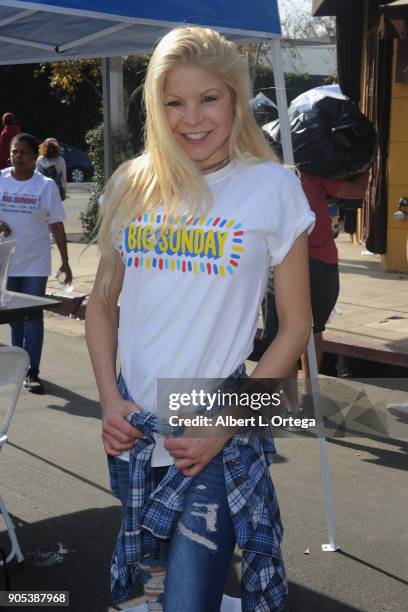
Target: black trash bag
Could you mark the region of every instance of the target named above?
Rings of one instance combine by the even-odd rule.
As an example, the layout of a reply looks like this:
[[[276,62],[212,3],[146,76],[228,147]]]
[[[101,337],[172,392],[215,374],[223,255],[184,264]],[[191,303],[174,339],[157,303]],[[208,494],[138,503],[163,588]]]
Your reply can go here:
[[[259,92],[256,96],[249,101],[250,107],[254,115],[255,119],[259,126],[261,126],[275,119],[278,115],[278,111],[277,107],[263,92]]]
[[[377,136],[374,126],[368,118],[360,112],[356,104],[348,98],[342,99],[336,97],[326,96],[311,102],[307,108],[303,106],[301,110],[292,105],[289,109],[289,116],[295,163],[300,171],[325,178],[347,179],[367,171],[375,160],[377,153]],[[281,150],[281,140],[279,119],[262,127],[269,139],[272,147],[278,155],[282,155]]]

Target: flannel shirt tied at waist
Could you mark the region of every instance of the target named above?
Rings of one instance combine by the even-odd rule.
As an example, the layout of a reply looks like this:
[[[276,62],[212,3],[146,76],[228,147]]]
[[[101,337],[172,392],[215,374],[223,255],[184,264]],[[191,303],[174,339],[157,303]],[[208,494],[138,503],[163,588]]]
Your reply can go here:
[[[287,581],[280,548],[283,531],[276,494],[268,471],[275,449],[271,432],[267,428],[268,435],[257,435],[251,431],[235,435],[225,446],[222,452],[227,496],[237,544],[242,550],[242,609],[247,612],[269,612],[282,606],[287,594]],[[184,493],[195,478],[185,476],[172,464],[159,484],[155,489],[151,466],[151,457],[155,444],[154,433],[165,435],[180,435],[182,428],[170,427],[167,421],[150,412],[143,411],[130,413],[128,421],[143,432],[144,439],[138,440],[131,450],[129,463],[130,487],[123,519],[113,554],[111,566],[111,589],[113,599],[117,604],[132,598],[140,572],[139,564],[148,557],[158,560],[160,540],[170,539],[184,505]],[[112,493],[118,497],[117,457],[108,456]],[[132,400],[122,377],[119,377],[119,387],[125,399]],[[230,378],[245,377],[245,369],[242,365]]]

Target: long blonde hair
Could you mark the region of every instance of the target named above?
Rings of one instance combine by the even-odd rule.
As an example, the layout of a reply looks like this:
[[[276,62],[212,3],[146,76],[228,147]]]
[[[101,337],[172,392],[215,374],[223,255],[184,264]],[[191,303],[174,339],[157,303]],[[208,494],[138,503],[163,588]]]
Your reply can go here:
[[[215,30],[197,27],[181,27],[172,30],[160,40],[153,53],[149,63],[144,88],[144,100],[146,108],[145,149],[140,156],[121,165],[109,180],[104,193],[102,217],[98,237],[98,241],[104,266],[102,289],[106,297],[114,270],[115,260],[112,242],[135,217],[162,205],[167,215],[175,214],[183,201],[193,215],[200,212],[211,204],[209,191],[197,167],[187,156],[177,143],[169,127],[164,106],[164,92],[166,76],[172,69],[185,65],[201,67],[211,71],[229,87],[235,107],[234,119],[229,139],[229,158],[237,158],[250,163],[266,160],[276,159],[255,120],[249,107],[251,88],[247,61],[239,52],[235,44],[228,41]]]

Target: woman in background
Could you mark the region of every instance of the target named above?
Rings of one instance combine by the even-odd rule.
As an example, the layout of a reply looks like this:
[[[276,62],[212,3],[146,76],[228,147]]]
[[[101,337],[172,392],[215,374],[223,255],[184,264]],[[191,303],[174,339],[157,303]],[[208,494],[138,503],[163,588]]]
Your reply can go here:
[[[72,282],[72,274],[68,261],[67,245],[63,222],[65,215],[62,203],[55,182],[35,170],[35,164],[38,153],[38,145],[36,139],[30,134],[20,133],[12,140],[10,152],[11,167],[0,171],[0,230],[12,239],[17,239],[16,251],[11,260],[7,290],[38,296],[44,296],[48,277],[51,272],[50,227],[61,257],[60,271],[65,274],[65,284]],[[40,393],[44,391],[43,383],[39,378],[39,374],[44,332],[43,315],[42,311],[36,318],[11,324],[12,344],[23,348],[29,353],[30,365],[24,385],[31,392]]]
[[[67,176],[66,169],[66,164],[64,159],[60,153],[60,148],[57,140],[53,138],[48,138],[39,145],[39,156],[36,163],[36,167],[37,171],[54,180],[59,190],[61,199],[63,202],[66,198],[66,180]]]
[[[14,114],[10,112],[7,112],[2,115],[3,129],[0,134],[0,170],[6,168],[10,166],[10,148],[11,142],[16,135],[21,132],[20,128],[16,123],[16,119]]]

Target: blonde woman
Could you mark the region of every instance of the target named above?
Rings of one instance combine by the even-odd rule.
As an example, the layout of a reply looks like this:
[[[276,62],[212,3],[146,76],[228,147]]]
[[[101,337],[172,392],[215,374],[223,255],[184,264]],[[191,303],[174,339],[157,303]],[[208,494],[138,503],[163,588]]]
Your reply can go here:
[[[146,141],[144,154],[118,168],[105,190],[99,240],[101,260],[87,310],[87,338],[102,407],[102,440],[108,456],[113,493],[123,501],[124,518],[112,561],[112,592],[116,602],[131,598],[137,578],[143,581],[148,610],[218,612],[235,543],[243,549],[242,604],[244,611],[281,610],[286,596],[287,584],[280,549],[282,530],[276,498],[268,470],[274,450],[272,438],[262,439],[251,432],[198,437],[188,429],[179,437],[169,435],[169,429],[157,415],[157,378],[236,378],[245,376],[244,361],[251,352],[259,308],[271,263],[274,267],[280,331],[250,377],[278,378],[286,375],[306,346],[310,327],[307,233],[314,219],[295,175],[273,161],[271,151],[249,110],[250,88],[247,64],[234,45],[212,30],[187,27],[172,30],[158,44],[151,58],[145,83]],[[117,381],[115,364],[118,343],[120,355],[120,375]],[[117,304],[121,295],[119,321]]]

